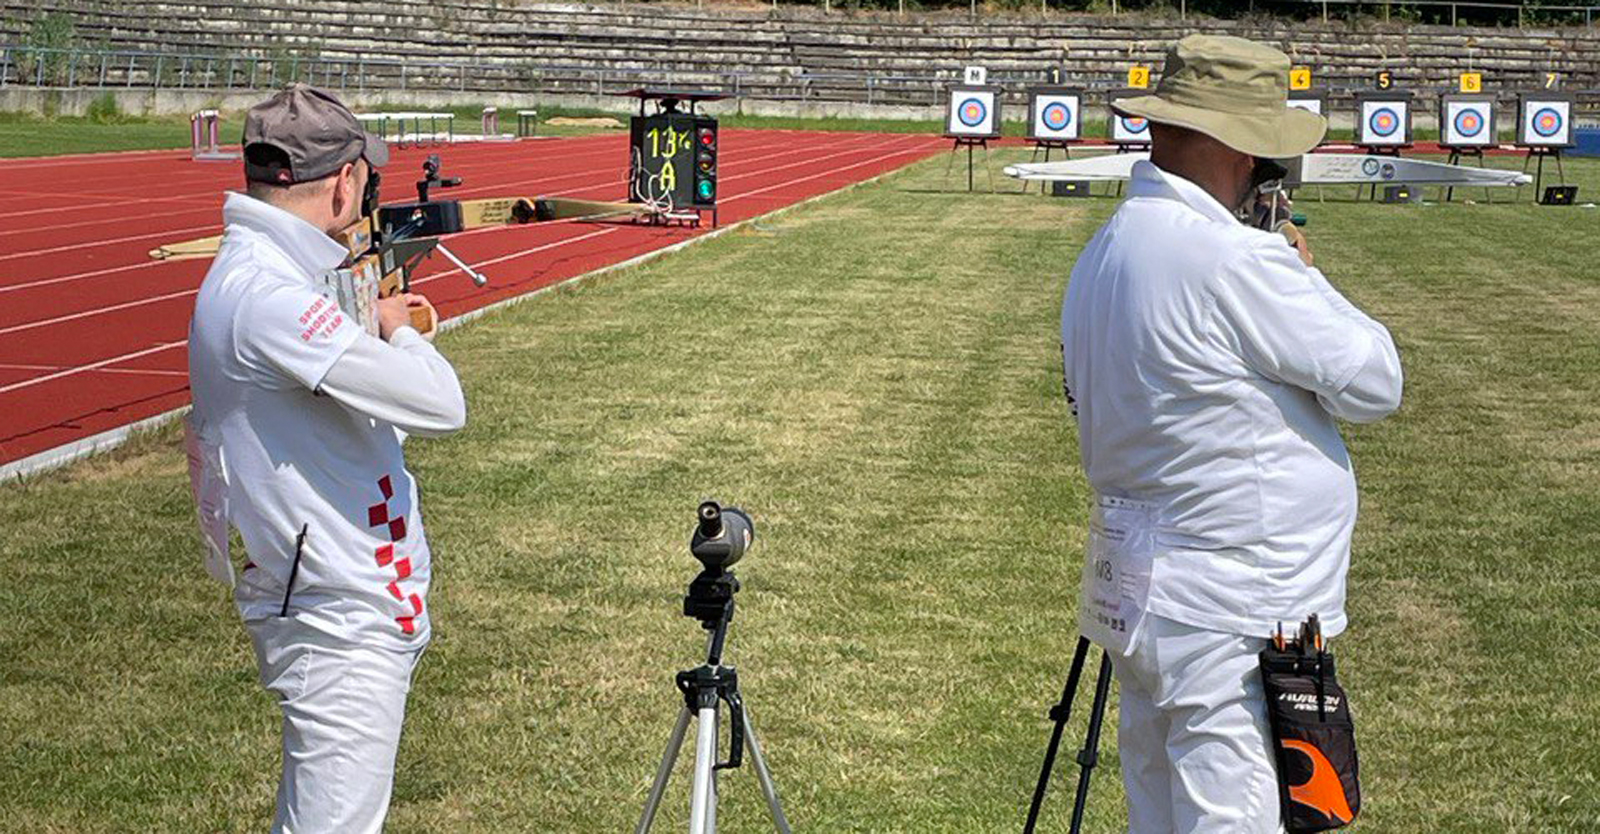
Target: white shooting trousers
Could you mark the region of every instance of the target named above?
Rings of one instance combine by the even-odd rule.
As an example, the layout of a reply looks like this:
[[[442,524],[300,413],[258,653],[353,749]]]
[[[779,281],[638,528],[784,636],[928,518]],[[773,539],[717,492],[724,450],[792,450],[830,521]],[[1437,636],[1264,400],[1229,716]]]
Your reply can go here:
[[[1112,658],[1119,686],[1119,751],[1128,804],[1130,834],[1274,834],[1282,830],[1275,764],[1272,759],[1258,655],[1267,640],[1193,627],[1149,613],[1129,656]]]
[[[277,697],[282,711],[282,770],[272,834],[375,834],[382,829],[392,789],[395,761],[412,673],[422,650],[400,651],[355,645],[336,639],[291,617],[246,621],[256,653],[262,685]]]

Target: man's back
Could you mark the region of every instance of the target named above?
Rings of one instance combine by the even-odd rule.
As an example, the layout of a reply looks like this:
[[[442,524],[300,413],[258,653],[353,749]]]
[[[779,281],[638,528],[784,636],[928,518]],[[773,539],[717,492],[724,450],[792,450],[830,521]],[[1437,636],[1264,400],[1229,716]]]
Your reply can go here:
[[[1317,271],[1303,267],[1281,237],[1245,227],[1195,185],[1142,162],[1127,200],[1089,243],[1074,269],[1062,311],[1066,385],[1075,401],[1084,467],[1096,493],[1151,502],[1158,506],[1160,557],[1152,569],[1151,610],[1184,622],[1228,631],[1259,632],[1279,618],[1298,620],[1306,610],[1322,611],[1332,633],[1343,627],[1343,581],[1356,506],[1355,481],[1335,421],[1318,394],[1336,398],[1373,355],[1376,333],[1324,296],[1334,293]]]
[[[260,224],[289,224],[269,206],[235,194],[228,203],[229,234],[197,297],[189,344],[195,425],[221,447],[229,478],[231,514],[251,559],[235,595],[246,620],[280,614],[287,593],[295,610],[319,622],[323,629],[347,640],[402,648],[424,644],[429,635],[424,605],[430,577],[429,555],[413,480],[406,468],[396,428],[316,391],[324,375],[357,339],[372,339],[317,290]],[[299,532],[306,531],[292,590],[288,588]]]

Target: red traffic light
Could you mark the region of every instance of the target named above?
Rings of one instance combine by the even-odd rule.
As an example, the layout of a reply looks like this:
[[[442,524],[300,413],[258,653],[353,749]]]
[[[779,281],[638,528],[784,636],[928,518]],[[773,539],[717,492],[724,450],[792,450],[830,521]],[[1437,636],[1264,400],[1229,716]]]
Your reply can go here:
[[[708,127],[704,127],[699,129],[699,141],[702,146],[709,149],[714,147],[716,138],[714,130]]]

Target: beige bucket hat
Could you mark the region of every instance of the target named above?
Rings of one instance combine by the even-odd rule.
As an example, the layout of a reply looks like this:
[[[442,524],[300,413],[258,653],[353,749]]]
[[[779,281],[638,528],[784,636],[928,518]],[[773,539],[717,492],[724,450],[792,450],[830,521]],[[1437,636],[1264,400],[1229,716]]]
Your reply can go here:
[[[1238,37],[1195,34],[1179,40],[1167,53],[1162,76],[1153,93],[1117,99],[1110,104],[1115,113],[1196,130],[1212,137],[1235,150],[1256,157],[1277,159],[1302,155],[1318,145],[1327,130],[1327,119],[1306,110],[1287,106],[1289,58],[1279,50]]]

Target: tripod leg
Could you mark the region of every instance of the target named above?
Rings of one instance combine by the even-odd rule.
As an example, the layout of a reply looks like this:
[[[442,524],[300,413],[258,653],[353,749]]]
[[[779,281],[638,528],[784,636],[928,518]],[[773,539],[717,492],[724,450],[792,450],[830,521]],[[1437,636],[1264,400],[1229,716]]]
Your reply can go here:
[[[1034,794],[1023,834],[1033,834],[1042,805],[1065,726],[1070,717],[1072,702],[1078,687],[1083,666],[1091,643],[1086,637],[1080,636],[1078,640],[1061,700],[1051,709],[1049,714],[1054,726]]]
[[[718,709],[714,701],[712,706],[702,706],[698,712],[696,756],[689,834],[715,834],[716,794],[716,777],[714,767],[717,762],[718,750]]]
[[[1084,746],[1077,759],[1081,769],[1069,831],[1072,834],[1079,834],[1093,768],[1097,765],[1099,738],[1103,721],[1111,675],[1109,656],[1102,650],[1100,666],[1097,674],[1095,694]]]
[[[766,800],[769,810],[779,834],[791,834],[791,830],[783,810],[772,778],[756,735],[750,722],[747,707],[740,711],[744,727],[746,742],[754,764],[762,792]]]
[[[685,705],[680,710],[675,726],[673,730],[639,822],[635,830],[635,834],[648,834],[681,747],[691,715],[690,711]]]

